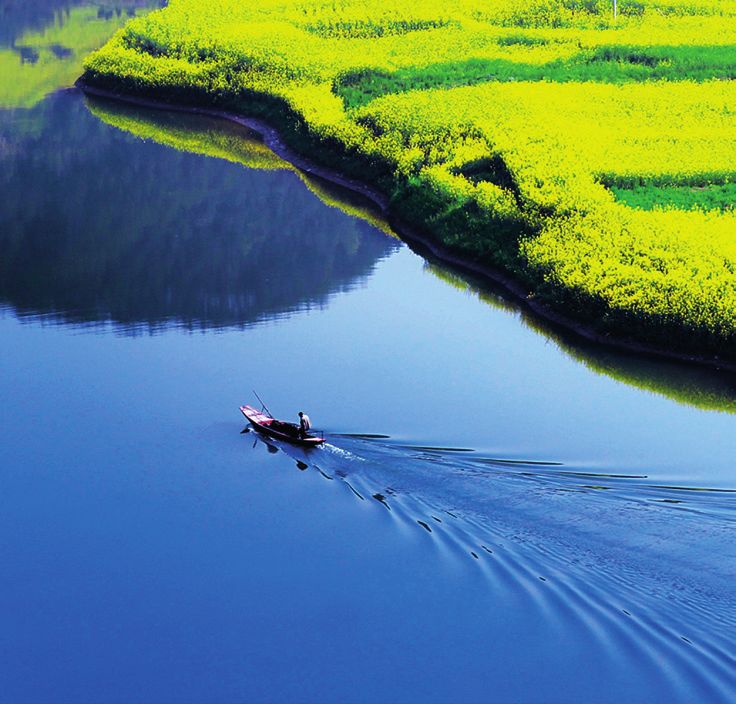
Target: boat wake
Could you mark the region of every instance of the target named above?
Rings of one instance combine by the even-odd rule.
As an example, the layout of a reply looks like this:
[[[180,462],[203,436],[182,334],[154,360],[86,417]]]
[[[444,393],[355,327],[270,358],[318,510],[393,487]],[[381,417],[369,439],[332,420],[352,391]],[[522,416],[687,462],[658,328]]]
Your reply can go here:
[[[646,671],[652,682],[652,696],[667,701],[733,701],[736,685],[736,619],[734,587],[736,496],[734,492],[659,485],[644,475],[591,471],[550,461],[479,457],[471,449],[399,445],[382,438],[344,435],[314,451],[279,445],[301,468],[317,472],[325,479],[343,483],[351,500],[367,502],[389,512],[400,532],[416,531],[435,545],[439,558],[479,570],[502,600],[543,620],[558,622],[579,649],[597,649],[615,665],[614,672]]]

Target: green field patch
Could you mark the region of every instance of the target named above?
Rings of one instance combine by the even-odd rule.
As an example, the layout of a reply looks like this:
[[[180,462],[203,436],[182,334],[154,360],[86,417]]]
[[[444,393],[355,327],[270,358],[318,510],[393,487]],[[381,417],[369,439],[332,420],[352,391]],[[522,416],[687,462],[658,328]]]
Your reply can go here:
[[[512,34],[499,37],[496,42],[500,46],[541,46],[549,44],[549,39],[544,37],[526,34]]]
[[[368,20],[361,20],[341,22],[316,22],[303,25],[304,30],[325,38],[377,38],[386,36],[407,34],[411,32],[431,30],[452,26],[459,26],[458,22],[445,19],[413,19],[411,20],[395,20],[384,22],[379,22]]]
[[[622,83],[652,81],[682,81],[733,80],[736,76],[736,45],[719,46],[604,46],[582,51],[570,59],[537,64],[501,59],[474,58],[469,60],[439,63],[421,67],[409,67],[393,71],[365,69],[348,73],[338,78],[333,87],[334,92],[341,97],[348,108],[360,107],[383,95],[408,91],[467,86],[487,82],[533,81]],[[529,35],[511,35],[497,39],[501,46],[533,46],[547,43],[547,39]]]
[[[623,188],[611,187],[616,199],[631,207],[644,210],[652,210],[658,208],[674,208],[682,210],[718,210],[722,211],[731,210],[736,206],[736,183],[731,183],[698,186],[686,185],[675,185],[665,186],[647,185],[630,188]]]
[[[700,46],[681,45],[673,46],[652,46],[644,47],[620,45],[599,47],[583,59],[587,66],[606,65],[614,65],[625,79],[634,80],[640,76],[646,75],[645,80],[691,80],[702,81],[714,79],[722,79],[731,80],[736,78],[736,45]],[[645,73],[635,72],[630,67],[643,67]]]
[[[445,62],[419,68],[412,67],[391,72],[367,69],[345,74],[335,82],[333,89],[336,94],[341,97],[348,108],[360,107],[383,95],[406,92],[412,90],[427,90],[435,88],[448,88],[471,85],[490,81],[541,80],[545,77],[545,67],[499,59],[482,59],[477,58],[459,62]]]

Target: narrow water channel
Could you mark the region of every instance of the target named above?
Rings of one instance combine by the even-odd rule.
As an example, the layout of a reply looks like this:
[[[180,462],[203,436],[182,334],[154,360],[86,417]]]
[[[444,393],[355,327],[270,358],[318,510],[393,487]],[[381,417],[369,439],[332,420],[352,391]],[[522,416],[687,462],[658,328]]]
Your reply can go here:
[[[728,702],[736,695],[735,620],[736,380],[732,375],[584,347],[529,318],[497,293],[411,251],[364,205],[299,173],[238,128],[220,122],[86,100],[75,90],[61,90],[28,105],[0,109],[0,490],[0,558],[5,576],[0,603],[0,689],[11,702],[188,701],[269,701]],[[325,448],[305,453],[245,434],[237,405],[252,401],[255,387],[276,414],[291,417],[302,407],[328,435]]]

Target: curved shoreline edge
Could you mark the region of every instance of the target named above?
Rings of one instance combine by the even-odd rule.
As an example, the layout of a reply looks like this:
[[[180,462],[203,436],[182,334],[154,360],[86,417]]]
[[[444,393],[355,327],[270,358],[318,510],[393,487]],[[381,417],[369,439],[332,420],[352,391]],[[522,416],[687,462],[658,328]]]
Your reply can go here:
[[[368,183],[347,177],[335,170],[317,164],[287,145],[278,130],[262,118],[246,116],[230,111],[171,102],[150,97],[142,97],[95,86],[80,78],[75,84],[84,94],[155,110],[185,113],[223,119],[239,125],[259,135],[265,145],[277,155],[304,173],[324,180],[364,197],[376,206],[394,231],[411,249],[423,250],[439,261],[451,266],[460,272],[476,276],[501,287],[520,307],[558,331],[578,340],[621,352],[663,360],[709,367],[718,370],[736,372],[736,363],[714,356],[683,353],[653,345],[599,333],[593,327],[566,315],[530,295],[524,286],[512,276],[495,267],[459,256],[448,248],[397,217],[391,211],[388,196]]]

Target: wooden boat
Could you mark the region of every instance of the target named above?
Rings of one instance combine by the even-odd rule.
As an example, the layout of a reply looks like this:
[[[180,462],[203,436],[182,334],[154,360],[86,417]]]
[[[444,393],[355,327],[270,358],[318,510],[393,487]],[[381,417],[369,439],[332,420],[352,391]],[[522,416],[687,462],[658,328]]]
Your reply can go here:
[[[319,445],[325,442],[325,438],[309,433],[305,436],[301,435],[299,425],[274,418],[268,413],[247,405],[239,407],[245,417],[256,430],[275,439],[306,447],[311,447]]]

